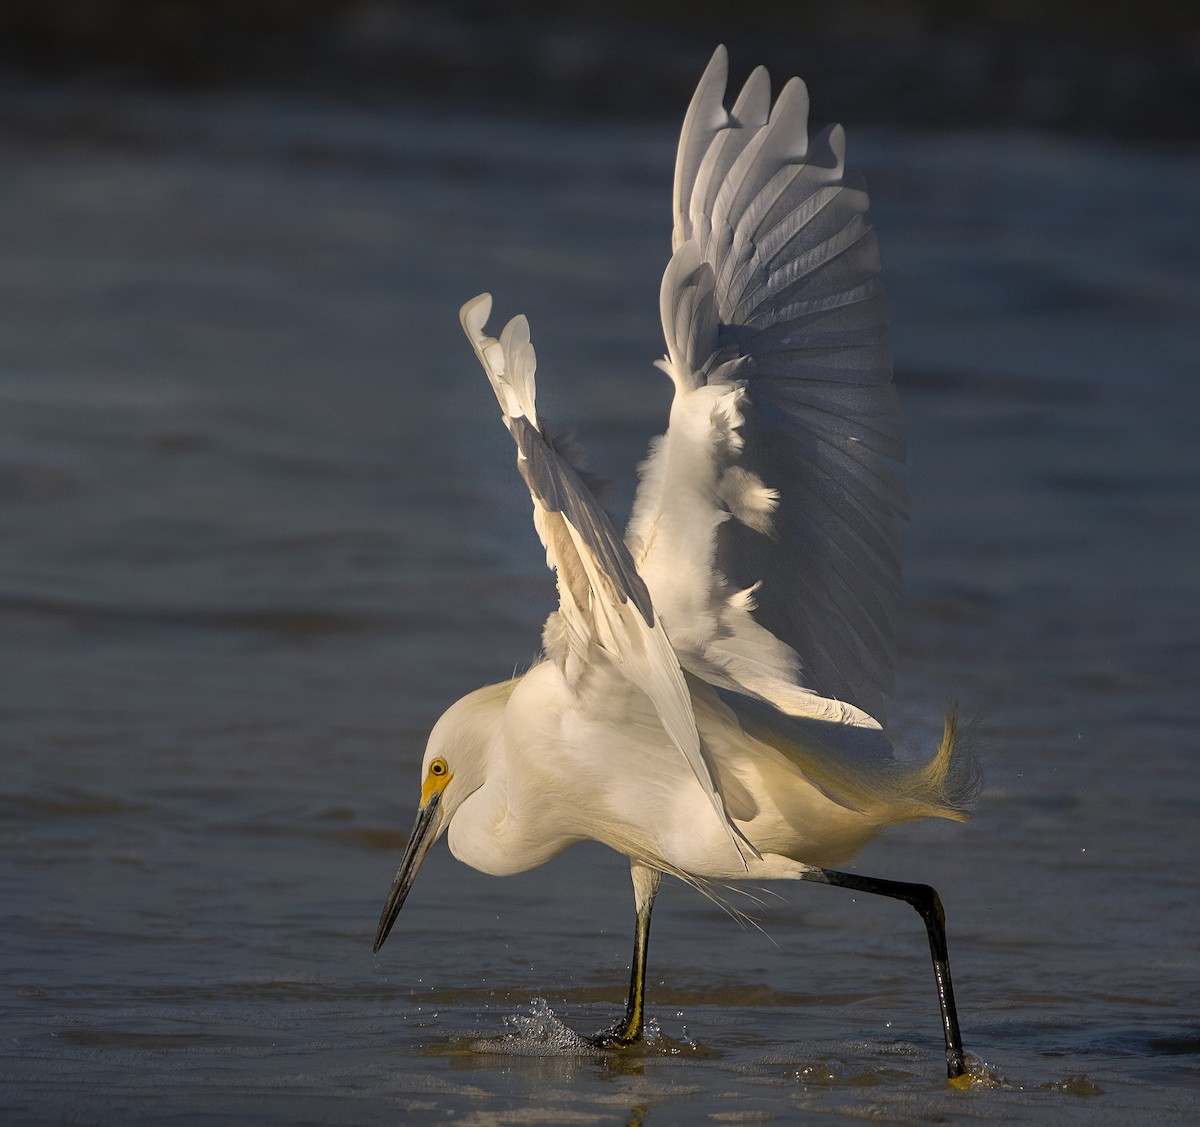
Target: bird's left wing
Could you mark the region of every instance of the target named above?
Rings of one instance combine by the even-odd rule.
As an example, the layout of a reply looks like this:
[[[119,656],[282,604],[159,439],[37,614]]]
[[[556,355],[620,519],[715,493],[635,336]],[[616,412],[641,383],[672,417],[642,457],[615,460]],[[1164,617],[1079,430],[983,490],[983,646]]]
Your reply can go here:
[[[535,526],[547,552],[547,564],[556,571],[561,606],[547,621],[544,638],[547,654],[557,663],[569,685],[576,686],[597,662],[608,661],[629,683],[649,696],[669,739],[685,757],[736,845],[748,846],[729,819],[701,749],[690,694],[674,650],[654,610],[651,597],[619,532],[571,463],[552,443],[536,412],[535,357],[525,316],[512,318],[496,340],[483,332],[491,310],[491,296],[483,293],[463,306],[459,317],[500,403],[504,420],[518,447],[518,468],[533,498]]]
[[[753,71],[731,109],[724,108],[727,53],[718,47],[687,112],[678,151],[672,257],[663,278],[659,304],[669,353],[661,365],[676,385],[669,423],[644,466],[626,541],[686,667],[720,687],[759,696],[787,712],[882,727],[892,684],[893,623],[901,576],[901,524],[909,503],[902,470],[904,446],[891,368],[878,249],[866,216],[868,197],[845,170],[843,132],[836,126],[809,141],[807,89],[799,79],[789,81],[772,104],[766,69]]]

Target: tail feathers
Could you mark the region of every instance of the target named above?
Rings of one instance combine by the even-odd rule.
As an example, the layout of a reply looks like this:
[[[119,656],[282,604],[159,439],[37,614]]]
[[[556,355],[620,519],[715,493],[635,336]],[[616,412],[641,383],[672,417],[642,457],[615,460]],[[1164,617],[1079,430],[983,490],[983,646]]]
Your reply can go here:
[[[886,734],[874,722],[852,723],[840,712],[828,717],[790,714],[764,701],[737,692],[705,686],[709,693],[696,693],[697,679],[692,680],[693,700],[703,736],[729,731],[730,719],[758,746],[745,749],[752,756],[770,750],[779,765],[796,772],[833,802],[862,815],[879,828],[931,816],[966,821],[981,789],[980,771],[968,739],[962,738],[955,704],[947,708],[941,741],[932,757],[920,763],[896,759]]]
[[[893,759],[866,764],[838,763],[839,770],[810,775],[829,795],[858,810],[882,827],[930,817],[937,817],[960,821],[968,821],[981,789],[981,774],[978,762],[959,730],[957,707],[951,704],[945,715],[942,738],[934,755],[924,762],[907,762]],[[802,767],[811,773],[811,765],[803,762]]]
[[[913,765],[903,765],[901,778],[897,780],[897,795],[920,809],[913,816],[933,815],[960,821],[967,821],[978,799],[982,784],[980,767],[967,739],[960,734],[957,705],[952,702],[945,714],[942,739],[934,756],[926,762]]]

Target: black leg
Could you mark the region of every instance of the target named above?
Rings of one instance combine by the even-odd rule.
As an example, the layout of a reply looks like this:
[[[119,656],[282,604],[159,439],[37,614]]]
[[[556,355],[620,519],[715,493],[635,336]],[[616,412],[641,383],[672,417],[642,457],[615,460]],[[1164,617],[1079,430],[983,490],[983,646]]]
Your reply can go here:
[[[630,987],[625,1016],[615,1027],[593,1038],[600,1047],[628,1047],[639,1042],[643,1037],[645,1012],[644,1007],[648,944],[652,909],[661,875],[658,871],[634,864],[632,868],[636,908],[635,941]]]
[[[814,868],[802,873],[802,879],[901,900],[914,907],[924,920],[929,940],[945,1039],[948,1075],[951,1080],[963,1075],[965,1070],[964,1054],[954,998],[947,947],[944,910],[938,893],[931,886],[861,876],[834,870]]]

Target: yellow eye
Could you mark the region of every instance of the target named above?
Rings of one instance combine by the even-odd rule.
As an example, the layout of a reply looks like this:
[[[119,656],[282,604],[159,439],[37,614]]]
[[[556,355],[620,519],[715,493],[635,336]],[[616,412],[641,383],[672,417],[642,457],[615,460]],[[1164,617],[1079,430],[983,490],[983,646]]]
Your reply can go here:
[[[443,758],[439,757],[430,763],[422,788],[422,794],[421,801],[423,806],[429,802],[433,796],[440,795],[449,784],[452,778],[447,762]]]

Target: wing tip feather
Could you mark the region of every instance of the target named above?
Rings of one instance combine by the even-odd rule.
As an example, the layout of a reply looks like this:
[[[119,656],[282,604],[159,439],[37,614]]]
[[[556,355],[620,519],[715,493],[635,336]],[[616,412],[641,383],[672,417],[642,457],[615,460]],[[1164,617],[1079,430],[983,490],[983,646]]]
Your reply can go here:
[[[481,341],[484,336],[483,330],[490,316],[492,308],[492,294],[484,292],[471,299],[462,305],[459,316],[462,327],[468,338],[474,343]]]

